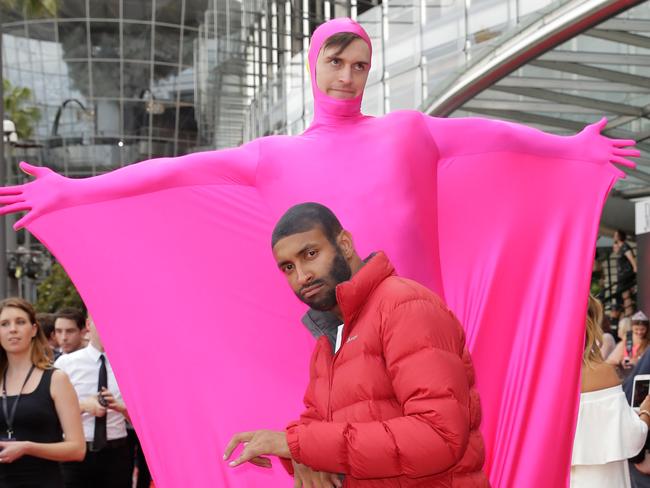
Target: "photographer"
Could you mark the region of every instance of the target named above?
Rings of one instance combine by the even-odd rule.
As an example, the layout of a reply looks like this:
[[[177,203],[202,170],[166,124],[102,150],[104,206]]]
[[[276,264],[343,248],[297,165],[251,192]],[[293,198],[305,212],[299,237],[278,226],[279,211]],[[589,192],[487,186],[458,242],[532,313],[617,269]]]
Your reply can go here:
[[[127,440],[126,421],[128,414],[120,394],[113,371],[105,355],[103,346],[92,318],[88,316],[87,323],[90,335],[89,345],[82,349],[60,357],[54,365],[68,374],[80,400],[83,425],[88,448],[85,459],[81,462],[63,463],[63,470],[66,488],[86,487],[91,486],[95,488],[131,488],[131,451]]]

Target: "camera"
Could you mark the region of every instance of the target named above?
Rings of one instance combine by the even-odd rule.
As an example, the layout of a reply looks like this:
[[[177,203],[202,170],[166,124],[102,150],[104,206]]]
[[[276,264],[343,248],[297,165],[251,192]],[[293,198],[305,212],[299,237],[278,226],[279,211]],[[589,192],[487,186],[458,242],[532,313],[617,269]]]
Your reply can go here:
[[[102,394],[104,392],[99,392],[97,395],[97,399],[99,404],[103,407],[108,407],[108,402]]]

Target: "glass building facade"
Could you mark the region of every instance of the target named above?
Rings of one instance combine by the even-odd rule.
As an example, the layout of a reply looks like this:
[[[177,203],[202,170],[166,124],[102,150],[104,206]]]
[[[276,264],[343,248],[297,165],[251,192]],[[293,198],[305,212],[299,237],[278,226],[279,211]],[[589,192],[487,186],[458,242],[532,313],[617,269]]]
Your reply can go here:
[[[91,175],[143,159],[183,154],[200,145],[195,109],[194,46],[208,6],[208,0],[66,0],[60,2],[56,17],[26,18],[17,11],[2,11],[3,27],[3,75],[13,86],[29,87],[42,114],[33,138],[42,145],[40,162],[69,175]]]

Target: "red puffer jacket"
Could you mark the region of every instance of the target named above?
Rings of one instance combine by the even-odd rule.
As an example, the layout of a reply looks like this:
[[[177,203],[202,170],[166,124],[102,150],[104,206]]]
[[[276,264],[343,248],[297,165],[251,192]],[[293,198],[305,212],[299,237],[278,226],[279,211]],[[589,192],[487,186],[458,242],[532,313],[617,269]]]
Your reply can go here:
[[[320,337],[311,360],[309,385],[305,397],[306,410],[299,420],[287,426],[287,438],[293,459],[316,470],[345,474],[345,488],[370,487],[485,488],[490,485],[481,469],[484,461],[483,441],[479,432],[480,412],[479,398],[474,385],[474,373],[461,326],[439,297],[418,283],[394,275],[394,268],[383,253],[376,253],[349,281],[338,285],[336,292],[345,323],[341,347],[335,356],[328,338]]]

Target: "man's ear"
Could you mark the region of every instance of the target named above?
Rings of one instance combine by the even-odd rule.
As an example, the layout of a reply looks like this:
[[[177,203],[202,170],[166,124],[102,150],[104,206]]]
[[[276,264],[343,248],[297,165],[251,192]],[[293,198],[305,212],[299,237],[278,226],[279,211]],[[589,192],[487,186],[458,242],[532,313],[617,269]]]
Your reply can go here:
[[[352,236],[347,230],[342,230],[339,234],[337,238],[337,242],[340,249],[346,259],[350,259],[355,253],[354,245],[353,241]]]

